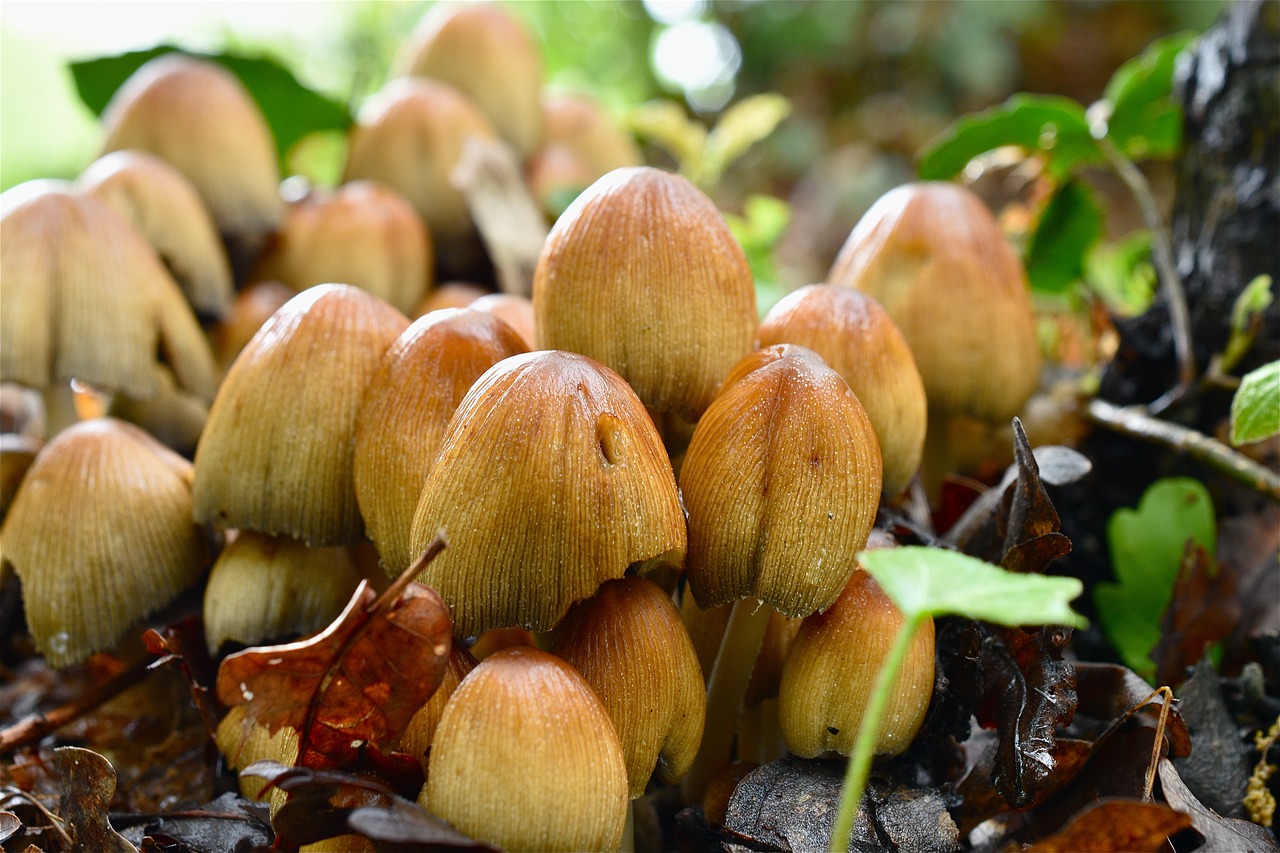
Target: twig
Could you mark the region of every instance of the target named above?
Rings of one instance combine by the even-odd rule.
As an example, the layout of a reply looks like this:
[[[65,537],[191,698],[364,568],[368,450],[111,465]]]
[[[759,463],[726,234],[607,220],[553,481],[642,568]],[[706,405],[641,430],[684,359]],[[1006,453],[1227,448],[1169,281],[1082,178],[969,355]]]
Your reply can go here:
[[[6,754],[36,742],[51,733],[97,708],[107,701],[145,678],[149,673],[154,656],[149,656],[105,681],[91,687],[75,699],[44,714],[34,714],[0,731],[0,754]]]
[[[1086,417],[1093,422],[1122,433],[1164,445],[1209,465],[1233,479],[1266,495],[1275,501],[1280,502],[1280,475],[1218,441],[1190,428],[1156,419],[1144,408],[1139,406],[1121,407],[1096,398],[1090,401],[1085,411]]]
[[[1190,320],[1183,283],[1175,262],[1169,233],[1162,214],[1145,176],[1110,140],[1104,137],[1098,140],[1101,150],[1137,201],[1147,228],[1152,233],[1152,256],[1168,303],[1175,354],[1178,365],[1178,385],[1148,407],[1151,413],[1158,413],[1166,409],[1190,390],[1196,378],[1196,373]]]

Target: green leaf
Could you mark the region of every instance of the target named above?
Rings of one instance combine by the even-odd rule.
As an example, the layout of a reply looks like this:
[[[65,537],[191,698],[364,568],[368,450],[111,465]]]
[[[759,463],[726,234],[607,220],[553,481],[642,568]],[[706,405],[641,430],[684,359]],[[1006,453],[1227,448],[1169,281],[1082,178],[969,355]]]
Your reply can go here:
[[[1230,438],[1232,444],[1236,446],[1260,441],[1280,434],[1280,361],[1274,361],[1252,371],[1244,376],[1232,402]]]
[[[959,119],[938,138],[931,142],[921,154],[918,172],[921,180],[941,180],[953,178],[975,157],[1005,146],[1016,146],[1043,157],[1051,175],[1060,181],[1079,166],[1103,161],[1103,154],[1090,132],[1084,109],[1078,102],[1065,97],[1019,94],[1011,97],[1002,105]]]
[[[774,93],[765,93],[744,98],[726,109],[706,139],[706,174],[703,179],[709,184],[716,183],[727,167],[756,143],[768,137],[791,112],[791,102],[784,96]]]
[[[283,162],[293,145],[310,133],[326,130],[345,130],[351,125],[351,117],[345,105],[322,95],[300,83],[290,71],[273,59],[229,54],[202,54],[186,51],[191,55],[219,63],[236,75],[249,92],[263,114],[274,138],[279,158]],[[100,115],[120,85],[142,65],[151,59],[179,49],[169,45],[161,45],[154,48],[76,62],[70,66],[80,98],[96,114]]]
[[[1060,624],[1084,627],[1087,621],[1070,607],[1070,601],[1082,593],[1083,583],[1074,578],[1014,573],[961,553],[944,549],[910,546],[863,551],[857,559],[902,611],[908,622],[919,616],[957,615],[1008,626]]]
[[[1108,539],[1112,564],[1117,581],[1096,584],[1094,598],[1102,628],[1128,666],[1147,679],[1153,678],[1155,667],[1148,654],[1160,638],[1161,617],[1168,605],[1188,539],[1193,540],[1210,554],[1216,553],[1216,528],[1212,501],[1205,487],[1199,481],[1187,478],[1170,478],[1156,481],[1144,492],[1137,509],[1118,509],[1108,522]]]
[[[1070,181],[1061,187],[1044,209],[1029,244],[1026,265],[1032,289],[1043,293],[1060,294],[1083,277],[1086,254],[1103,233],[1102,213],[1091,190],[1080,182]]]
[[[1085,279],[1088,285],[1105,300],[1110,310],[1123,316],[1132,317],[1142,313],[1150,306],[1155,293],[1156,277],[1152,261],[1152,240],[1150,231],[1138,230],[1115,242],[1098,242],[1085,256]]]
[[[1230,336],[1222,354],[1220,369],[1224,372],[1230,372],[1251,347],[1257,332],[1257,323],[1263,313],[1273,302],[1271,288],[1272,278],[1264,274],[1256,277],[1243,289],[1235,301],[1232,311]]]
[[[681,173],[693,179],[701,173],[707,141],[707,130],[703,125],[689,118],[681,106],[670,100],[658,100],[645,103],[631,111],[627,117],[627,123],[634,133],[657,144],[673,156]]]
[[[1105,132],[1112,142],[1130,158],[1168,156],[1176,152],[1181,142],[1182,114],[1180,106],[1171,98],[1173,75],[1177,57],[1196,37],[1191,33],[1179,33],[1154,42],[1139,56],[1128,61],[1115,72],[1106,88],[1100,113],[1106,120]]]

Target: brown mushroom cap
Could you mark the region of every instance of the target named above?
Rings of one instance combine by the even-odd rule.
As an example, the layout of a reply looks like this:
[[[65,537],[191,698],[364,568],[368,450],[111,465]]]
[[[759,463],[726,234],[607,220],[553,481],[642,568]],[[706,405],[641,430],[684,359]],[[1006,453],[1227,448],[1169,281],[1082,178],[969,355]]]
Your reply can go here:
[[[640,577],[628,577],[604,583],[592,598],[574,605],[556,629],[552,652],[574,666],[599,696],[622,742],[632,799],[641,796],[654,772],[664,784],[680,780],[692,762],[702,735],[706,701],[702,673],[695,651],[674,603],[655,583]]]
[[[884,495],[891,497],[902,491],[920,467],[927,425],[927,406],[924,386],[907,342],[885,310],[868,293],[828,285],[810,285],[794,291],[779,301],[760,324],[760,344],[794,343],[813,349],[847,382],[863,406],[875,430],[882,456]]]
[[[435,733],[423,797],[426,807],[465,833],[505,849],[526,851],[575,850],[616,850],[622,837],[628,802],[627,774],[621,747],[607,712],[585,680],[565,661],[530,647],[512,647],[488,657],[462,681],[447,705]]]
[[[560,212],[579,193],[600,177],[615,169],[643,165],[643,157],[634,139],[604,112],[600,106],[586,96],[571,94],[544,94],[542,101],[545,131],[543,143],[530,159],[528,166],[528,180],[530,187],[545,209]]]
[[[779,718],[788,749],[797,755],[812,758],[828,752],[850,755],[882,665],[904,620],[902,615],[866,571],[856,571],[830,610],[805,618],[791,646],[784,666],[780,688]],[[925,621],[915,635],[891,693],[874,753],[896,756],[906,750],[922,724],[931,699],[934,682],[934,626],[931,619]]]
[[[864,215],[846,240],[827,278],[829,283],[866,291],[884,307],[907,340],[923,380],[930,408],[942,414],[965,414],[988,421],[1006,421],[1017,413],[1039,384],[1040,359],[1025,271],[990,211],[976,195],[959,185],[937,182],[902,185],[881,197]]]
[[[472,636],[488,628],[519,624],[534,631],[552,629],[573,602],[591,596],[603,581],[622,576],[630,564],[660,561],[679,566],[685,552],[685,526],[673,475],[657,432],[636,395],[616,373],[576,353],[541,351],[507,358],[482,375],[459,405],[448,426],[441,451],[428,474],[412,525],[412,548],[419,551],[442,528],[450,546],[427,567],[420,580],[436,589],[450,606],[457,636]]]
[[[200,193],[222,233],[256,235],[275,230],[283,215],[284,205],[278,190],[280,181],[275,144],[262,114],[237,77],[216,63],[172,52],[144,63],[117,91],[101,116],[105,130],[104,153],[124,149],[137,149],[155,154],[184,174]]]
[[[41,653],[55,667],[68,666],[115,645],[133,624],[164,606],[198,579],[207,561],[206,536],[192,521],[191,464],[135,427],[109,418],[85,421],[63,430],[43,448],[27,472],[3,525],[4,562],[13,566],[22,582],[28,625]]]
[[[412,522],[427,473],[440,448],[451,416],[475,381],[496,362],[527,350],[514,331],[492,314],[466,309],[446,309],[423,316],[408,327],[386,352],[366,392],[356,424],[354,460],[354,485],[368,535],[376,545],[387,573],[396,577],[416,559],[410,543]]]
[[[704,609],[748,597],[765,601],[784,614],[796,618],[828,607],[843,588],[872,527],[881,491],[880,454],[871,423],[847,384],[813,352],[797,345],[779,345],[750,354],[737,365],[696,428],[681,470],[680,487],[688,513],[689,547],[686,572],[693,595]]]
[[[158,392],[153,368],[159,351],[164,354],[180,385],[207,400],[213,398],[219,375],[193,312],[154,251],[132,227],[105,202],[69,191],[69,184],[40,181],[17,186],[0,196],[0,240],[3,244],[0,267],[0,378],[41,389],[74,379],[143,399]]]
[[[528,297],[519,294],[491,293],[478,298],[468,306],[476,310],[490,313],[502,320],[519,335],[528,350],[536,348],[535,321],[532,303]]]
[[[428,768],[428,751],[433,741],[440,719],[449,700],[463,679],[478,665],[478,660],[456,640],[451,643],[451,650],[440,684],[425,704],[412,717],[401,738],[398,750],[414,756],[421,762],[424,774]]]
[[[250,285],[239,292],[227,316],[212,329],[210,336],[218,362],[224,369],[229,368],[241,351],[268,319],[297,293],[283,283],[272,281],[260,281]]]
[[[231,268],[212,217],[196,189],[182,173],[162,159],[144,152],[122,150],[105,155],[89,166],[76,181],[82,191],[105,201],[134,226],[164,261],[194,308],[203,315],[219,318],[227,313],[234,298]]]
[[[695,421],[710,403],[719,385],[734,363],[753,348],[758,321],[753,278],[744,254],[712,201],[686,179],[651,167],[613,170],[582,193],[553,226],[536,267],[533,296],[539,346],[583,353],[619,372],[649,408]]]
[[[331,191],[315,188],[289,206],[280,230],[270,239],[255,269],[256,280],[279,280],[297,291],[326,282],[341,282],[369,291],[407,314],[427,296],[434,279],[434,250],[428,230],[412,205],[393,189],[368,181],[354,181]]]
[[[214,401],[195,458],[195,517],[204,523],[294,537],[314,546],[345,544],[362,537],[363,529],[353,482],[354,435],[360,404],[386,350],[410,322],[379,298],[351,286],[332,284],[307,289],[280,308],[240,353]]]
[[[435,79],[455,87],[482,110],[502,137],[514,147],[521,158],[532,152],[542,137],[543,119],[539,98],[543,75],[543,63],[539,47],[520,21],[499,5],[491,3],[457,3],[434,5],[405,44],[396,64],[399,74]]]

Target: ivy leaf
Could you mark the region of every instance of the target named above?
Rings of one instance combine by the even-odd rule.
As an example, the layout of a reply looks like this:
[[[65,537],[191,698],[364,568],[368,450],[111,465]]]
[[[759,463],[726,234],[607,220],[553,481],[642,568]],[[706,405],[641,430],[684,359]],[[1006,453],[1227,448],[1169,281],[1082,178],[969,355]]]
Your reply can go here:
[[[1081,182],[1071,181],[1061,187],[1044,209],[1029,244],[1026,263],[1027,271],[1032,288],[1040,293],[1061,294],[1084,276],[1086,254],[1098,240],[1103,230],[1102,212],[1091,190]]]
[[[764,93],[742,99],[728,108],[706,138],[705,173],[702,177],[706,184],[714,184],[726,168],[752,146],[768,137],[791,112],[791,104],[787,98],[777,93]]]
[[[1232,402],[1230,418],[1230,440],[1233,445],[1238,446],[1263,440],[1280,434],[1280,359],[1255,369],[1244,376]]]
[[[1100,148],[1091,135],[1084,108],[1076,101],[1064,97],[1019,94],[1011,97],[1004,104],[958,120],[922,152],[917,172],[922,180],[941,180],[953,178],[975,157],[1005,146],[1015,146],[1044,157],[1049,174],[1060,181],[1078,166],[1101,162],[1104,158]]]
[[[1169,156],[1176,152],[1181,142],[1182,110],[1172,97],[1172,80],[1177,57],[1195,38],[1194,33],[1180,33],[1155,41],[1139,56],[1128,61],[1115,72],[1107,86],[1097,112],[1105,122],[1105,135],[1122,151],[1131,158]]]
[[[682,107],[670,100],[654,100],[636,108],[627,116],[627,122],[631,130],[639,136],[648,139],[668,152],[674,158],[681,173],[687,176],[700,174],[703,167],[703,158],[707,143],[707,130],[703,125],[689,118]]]
[[[1143,495],[1136,509],[1117,509],[1108,523],[1108,538],[1116,581],[1097,584],[1093,596],[1102,627],[1127,666],[1149,680],[1154,676],[1155,666],[1149,655],[1161,636],[1161,617],[1167,608],[1189,539],[1212,555],[1216,550],[1216,529],[1211,498],[1201,482],[1188,478],[1170,478],[1155,482]]]
[[[1134,317],[1146,311],[1153,299],[1156,281],[1155,271],[1152,262],[1152,239],[1150,231],[1139,229],[1116,241],[1097,243],[1085,257],[1085,278],[1088,285],[1105,300],[1109,310],[1126,317]]]
[[[305,86],[284,66],[271,58],[242,56],[229,53],[207,54],[184,51],[190,55],[221,64],[234,74],[246,88],[263,114],[274,138],[279,158],[283,162],[293,145],[310,133],[327,130],[346,130],[351,125],[351,116],[345,105],[320,94]],[[153,58],[180,49],[171,45],[160,45],[153,48],[75,62],[70,67],[80,98],[99,117],[120,85],[142,65]]]

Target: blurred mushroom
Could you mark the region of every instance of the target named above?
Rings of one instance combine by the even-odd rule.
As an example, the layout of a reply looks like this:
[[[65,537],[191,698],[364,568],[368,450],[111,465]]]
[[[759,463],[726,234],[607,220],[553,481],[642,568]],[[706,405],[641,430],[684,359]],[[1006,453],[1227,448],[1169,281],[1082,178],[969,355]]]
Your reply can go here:
[[[272,281],[259,281],[241,290],[234,301],[228,314],[212,329],[210,336],[218,362],[224,370],[228,369],[242,350],[267,320],[296,294],[294,290],[283,283]]]
[[[502,320],[519,335],[528,350],[536,348],[535,322],[532,301],[527,297],[516,294],[500,293],[492,293],[480,297],[467,306],[476,310],[490,313]]]
[[[545,131],[543,142],[530,160],[528,171],[530,187],[544,207],[557,215],[580,193],[592,183],[614,169],[644,165],[643,157],[634,139],[595,102],[582,94],[543,94],[542,103]]]
[[[421,317],[433,311],[451,308],[469,307],[471,303],[493,292],[477,284],[456,281],[442,284],[437,287],[420,302],[413,313],[413,317]]]

